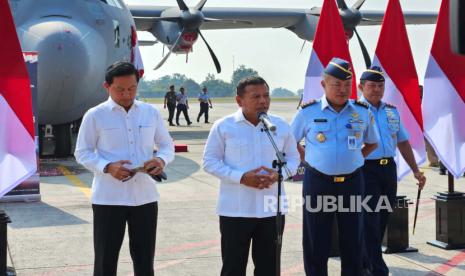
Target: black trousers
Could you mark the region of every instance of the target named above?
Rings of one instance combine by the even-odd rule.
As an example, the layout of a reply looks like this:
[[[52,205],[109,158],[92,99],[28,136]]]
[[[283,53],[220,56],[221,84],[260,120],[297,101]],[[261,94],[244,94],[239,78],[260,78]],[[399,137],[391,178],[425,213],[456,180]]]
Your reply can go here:
[[[204,102],[200,102],[200,111],[197,118],[197,122],[199,122],[200,118],[204,113],[205,115],[205,124],[206,122],[207,124],[209,115],[208,116],[209,108],[209,104]]]
[[[341,258],[341,276],[360,276],[362,272],[362,241],[363,219],[362,212],[325,211],[322,198],[319,202],[318,197],[325,196],[335,197],[339,200],[338,196],[341,196],[344,208],[350,208],[350,197],[363,195],[364,180],[361,170],[355,171],[352,177],[341,183],[336,183],[331,179],[326,178],[312,170],[306,168],[303,186],[303,194],[305,197],[305,204],[303,207],[303,244],[304,266],[306,275],[313,276],[328,276],[328,268],[327,264],[332,242],[331,238],[332,226],[335,216],[337,216],[339,245]]]
[[[174,103],[168,103],[167,105],[169,113],[168,122],[171,124],[173,124],[173,121],[172,121],[174,117],[176,106],[176,104]]]
[[[134,275],[139,276],[149,276],[154,275],[154,262],[156,238],[157,219],[158,207],[157,202],[151,203],[139,206],[128,206],[92,205],[93,212],[94,244],[94,276],[116,276],[119,253],[124,238],[126,223],[128,224],[130,254],[133,261]]]
[[[370,209],[375,210],[381,196],[385,196],[393,208],[396,203],[397,179],[396,164],[392,157],[387,165],[381,165],[377,162],[372,162],[366,161],[363,167],[363,171],[365,182],[365,196],[372,196],[368,203]],[[381,248],[383,238],[390,214],[386,209],[382,209],[378,212],[369,212],[364,213],[364,229],[365,247],[366,251],[365,256],[365,261],[367,268],[371,270],[373,275],[386,276],[389,274],[389,270],[383,259]]]
[[[176,119],[176,124],[179,125],[179,117],[181,112],[182,112],[184,116],[187,123],[188,124],[192,123],[191,122],[189,118],[188,112],[187,109],[187,105],[182,104],[178,104],[177,106]]]
[[[220,216],[221,248],[223,265],[221,272],[221,276],[245,276],[249,251],[252,242],[252,258],[255,266],[254,275],[259,276],[267,276],[276,275],[276,216],[264,218],[253,218],[231,217]],[[284,231],[285,216],[282,216],[282,226],[281,233]]]

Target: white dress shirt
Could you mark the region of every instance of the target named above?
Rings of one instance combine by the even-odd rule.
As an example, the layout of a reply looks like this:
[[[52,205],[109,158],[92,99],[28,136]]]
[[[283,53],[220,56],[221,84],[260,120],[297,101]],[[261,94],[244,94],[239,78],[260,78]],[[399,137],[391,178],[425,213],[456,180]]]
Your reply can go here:
[[[113,101],[110,97],[107,101],[87,111],[83,118],[77,139],[75,155],[77,161],[95,174],[92,185],[92,203],[104,205],[114,205],[137,206],[157,201],[159,197],[154,180],[148,174],[138,173],[130,180],[123,182],[113,177],[108,173],[103,172],[105,166],[111,162],[123,160],[128,160],[133,164],[124,166],[131,168],[142,166],[147,161],[154,157],[153,152],[156,146],[157,152],[156,156],[162,158],[166,165],[174,159],[174,145],[158,109],[148,104],[136,100],[127,113],[123,107]]]
[[[185,94],[179,93],[177,96],[178,103],[180,104],[187,105],[188,98],[187,94]]]
[[[215,122],[211,130],[204,150],[203,165],[204,170],[220,179],[220,187],[217,212],[220,216],[237,217],[250,217],[259,218],[275,216],[277,214],[270,208],[265,208],[265,196],[273,196],[276,200],[278,183],[273,184],[270,188],[261,190],[240,184],[241,177],[246,172],[261,166],[272,167],[272,163],[276,158],[275,151],[266,133],[262,131],[262,122],[255,126],[245,119],[241,109],[238,111]],[[300,162],[300,157],[297,151],[297,145],[290,128],[289,124],[279,117],[268,115],[277,128],[276,134],[272,134],[278,148],[286,154],[287,166],[294,176]],[[282,185],[282,196],[286,194]],[[284,178],[287,178],[284,169],[283,170]]]

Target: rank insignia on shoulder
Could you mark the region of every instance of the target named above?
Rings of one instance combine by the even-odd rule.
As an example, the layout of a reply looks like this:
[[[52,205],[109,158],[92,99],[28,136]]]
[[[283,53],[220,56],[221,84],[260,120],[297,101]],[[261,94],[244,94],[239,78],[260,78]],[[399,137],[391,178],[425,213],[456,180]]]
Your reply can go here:
[[[311,101],[301,104],[301,108],[303,109],[314,104],[315,102],[316,104],[316,100],[309,100]]]
[[[393,105],[389,103],[385,103],[387,107],[393,108],[396,109],[396,106]]]
[[[361,101],[356,101],[353,103],[359,106],[361,106],[368,109],[369,107],[370,106],[366,103]]]

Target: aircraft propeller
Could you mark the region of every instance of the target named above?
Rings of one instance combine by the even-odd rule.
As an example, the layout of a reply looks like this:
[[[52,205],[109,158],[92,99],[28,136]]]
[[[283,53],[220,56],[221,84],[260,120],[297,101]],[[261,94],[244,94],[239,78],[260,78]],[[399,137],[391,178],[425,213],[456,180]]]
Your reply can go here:
[[[176,0],[179,8],[181,12],[179,16],[171,17],[162,17],[152,18],[154,19],[173,22],[177,22],[181,26],[181,30],[178,37],[173,45],[170,47],[169,52],[159,63],[154,69],[156,70],[162,66],[168,58],[172,52],[174,48],[178,46],[180,39],[186,31],[198,33],[206,45],[212,58],[218,73],[222,72],[221,71],[221,66],[215,54],[208,43],[205,38],[202,34],[200,30],[200,26],[205,22],[219,21],[223,21],[222,19],[206,18],[202,12],[202,10],[207,0],[201,0],[194,8],[190,8],[185,4],[184,0]]]
[[[336,0],[338,5],[341,18],[342,19],[345,31],[349,38],[351,38],[355,32],[355,34],[360,45],[364,60],[367,69],[371,66],[371,59],[366,47],[359,34],[356,28],[361,21],[372,21],[369,19],[363,18],[359,10],[364,4],[365,0],[358,0],[350,9],[347,5],[344,0]],[[315,7],[310,10],[311,15],[320,16],[321,12],[321,7]]]

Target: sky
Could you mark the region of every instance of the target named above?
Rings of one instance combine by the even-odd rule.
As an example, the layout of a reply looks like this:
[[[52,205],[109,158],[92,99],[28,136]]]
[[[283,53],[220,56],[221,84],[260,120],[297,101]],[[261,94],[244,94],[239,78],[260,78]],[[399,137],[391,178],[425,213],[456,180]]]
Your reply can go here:
[[[218,75],[204,42],[199,38],[193,48],[193,53],[189,53],[189,63],[185,63],[185,55],[171,55],[165,64],[158,70],[152,70],[162,58],[162,44],[151,46],[140,47],[145,69],[145,77],[150,80],[175,73],[183,74],[199,83],[210,73],[214,74],[216,78],[230,82],[233,70],[242,64],[257,70],[259,74],[266,79],[272,89],[281,87],[296,91],[304,86],[305,75],[311,51],[311,42],[306,43],[302,52],[303,40],[287,29],[240,29],[236,30],[206,30],[202,32],[217,56],[222,66],[222,72]],[[422,84],[434,33],[435,25],[406,26],[420,82]],[[282,8],[296,8],[309,9],[315,6],[321,6],[324,0],[209,0],[205,7],[253,7]],[[441,0],[400,0],[403,11],[439,11]],[[358,26],[358,30],[371,56],[374,54],[381,26]],[[350,42],[350,50],[356,73],[360,75],[364,68],[363,57],[355,35]],[[159,5],[165,6],[176,5],[176,0],[124,0],[128,4]],[[388,0],[367,0],[361,10],[385,10]],[[144,32],[140,32],[138,37],[144,39],[151,38],[151,34]],[[184,0],[188,6],[195,6],[199,0]],[[345,0],[348,6],[354,5],[355,0]]]

